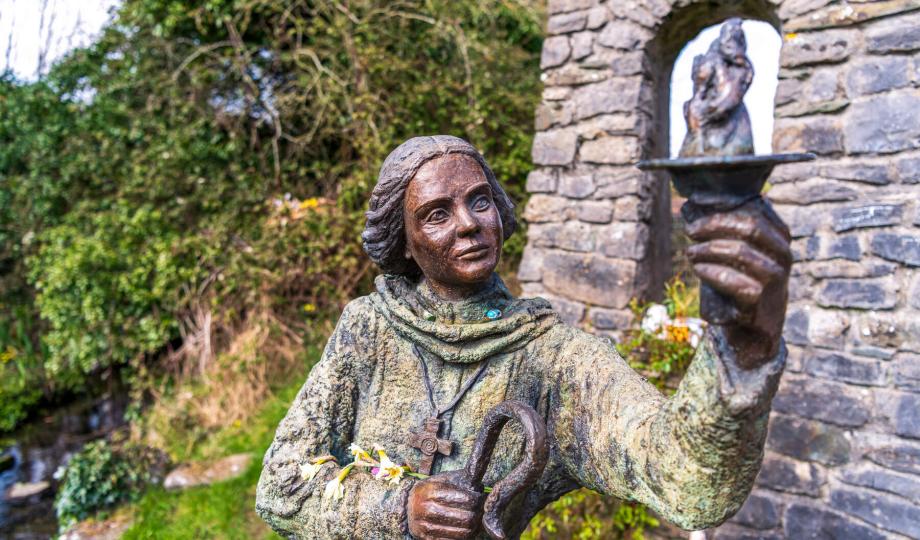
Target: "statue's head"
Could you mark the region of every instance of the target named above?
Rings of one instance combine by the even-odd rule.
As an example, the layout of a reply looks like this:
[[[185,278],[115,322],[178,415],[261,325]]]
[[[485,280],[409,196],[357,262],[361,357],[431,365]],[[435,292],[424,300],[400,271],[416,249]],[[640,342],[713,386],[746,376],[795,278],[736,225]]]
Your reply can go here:
[[[440,135],[412,138],[395,149],[384,161],[370,200],[365,229],[362,235],[365,251],[384,273],[414,277],[423,274],[431,281],[446,287],[465,288],[488,280],[498,263],[503,242],[514,232],[516,225],[512,202],[497,181],[494,174],[476,149],[469,143],[457,137]]]
[[[738,18],[730,18],[721,27],[719,39],[713,45],[718,42],[718,49],[722,56],[729,60],[737,63],[741,63],[741,59],[745,58],[746,52],[746,39],[742,27],[742,19]]]

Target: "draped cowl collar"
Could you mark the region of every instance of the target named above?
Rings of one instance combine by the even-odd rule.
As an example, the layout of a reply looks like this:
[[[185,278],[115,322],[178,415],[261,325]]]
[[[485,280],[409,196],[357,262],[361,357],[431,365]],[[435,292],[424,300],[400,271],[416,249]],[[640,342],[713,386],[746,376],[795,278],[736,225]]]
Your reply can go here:
[[[376,293],[370,295],[373,306],[388,322],[400,336],[448,362],[459,363],[476,363],[494,355],[518,350],[556,324],[558,319],[548,301],[541,298],[517,299],[513,297],[497,274],[493,274],[487,287],[469,298],[459,301],[449,301],[439,298],[422,279],[418,283],[403,276],[381,275],[375,279]],[[498,309],[502,316],[492,321],[486,315],[487,311]]]

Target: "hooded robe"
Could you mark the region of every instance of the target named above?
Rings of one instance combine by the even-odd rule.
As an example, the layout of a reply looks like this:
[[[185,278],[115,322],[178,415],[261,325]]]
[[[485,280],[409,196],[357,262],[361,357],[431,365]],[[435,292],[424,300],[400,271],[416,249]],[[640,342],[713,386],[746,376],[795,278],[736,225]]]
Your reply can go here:
[[[423,455],[410,445],[410,436],[432,414],[413,343],[425,358],[436,405],[448,404],[484,361],[485,371],[452,411],[445,414],[438,437],[454,441],[452,454],[435,456],[432,474],[464,468],[485,413],[503,401],[513,399],[530,405],[545,419],[550,447],[549,461],[537,485],[514,500],[504,514],[505,531],[516,539],[539,509],[567,492],[583,486],[607,495],[642,502],[666,519],[685,529],[703,529],[720,523],[739,510],[751,488],[761,462],[769,409],[785,359],[785,346],[776,357],[756,370],[741,371],[716,328],[708,329],[677,392],[668,399],[627,365],[609,341],[564,324],[544,299],[514,299],[496,274],[481,294],[459,302],[442,301],[425,283],[387,274],[376,279],[376,292],[348,303],[323,353],[282,422],[266,455],[257,491],[256,511],[283,537],[312,539],[409,539],[406,509],[410,489],[416,480],[406,477],[395,485],[355,468],[345,480],[343,499],[322,498],[325,485],[352,459],[347,448],[353,442],[366,449],[379,444],[393,461],[415,467]],[[483,483],[493,485],[520,463],[525,445],[521,429],[510,421],[501,434]],[[316,456],[336,455],[339,464],[327,462],[311,481],[302,477],[300,466]],[[493,308],[502,311],[499,320],[489,320],[484,314]]]

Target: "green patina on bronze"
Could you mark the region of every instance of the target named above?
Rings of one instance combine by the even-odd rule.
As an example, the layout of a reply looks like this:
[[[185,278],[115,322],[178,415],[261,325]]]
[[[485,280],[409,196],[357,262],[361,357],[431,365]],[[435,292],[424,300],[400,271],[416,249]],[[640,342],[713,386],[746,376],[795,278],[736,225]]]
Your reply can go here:
[[[460,303],[441,300],[429,288],[402,277],[386,276],[377,279],[377,293],[354,300],[346,307],[319,364],[313,370],[279,428],[265,459],[257,494],[257,511],[278,533],[295,538],[408,538],[406,504],[414,480],[408,478],[395,486],[354,471],[345,481],[345,497],[338,501],[321,498],[325,484],[337,474],[340,466],[329,462],[312,481],[302,480],[299,467],[313,457],[332,453],[343,463],[349,462],[348,444],[382,445],[394,461],[416,465],[421,453],[409,445],[409,435],[431,412],[412,344],[425,350],[436,402],[449,401],[485,360],[489,364],[483,376],[453,410],[445,415],[440,435],[454,441],[453,454],[435,458],[433,473],[463,468],[486,412],[509,398],[529,404],[545,418],[550,440],[550,460],[536,488],[517,498],[505,514],[506,531],[516,538],[539,509],[568,491],[584,486],[605,494],[645,503],[665,518],[688,530],[715,526],[737,511],[747,496],[760,465],[770,403],[785,361],[784,347],[774,359],[753,370],[741,370],[718,330],[709,330],[676,394],[667,399],[628,366],[608,341],[563,324],[543,299],[514,299],[496,275],[486,291]],[[520,461],[524,443],[521,431],[511,423],[500,438],[484,481],[488,485],[504,477]],[[493,321],[483,315],[490,309],[500,309],[503,317]]]

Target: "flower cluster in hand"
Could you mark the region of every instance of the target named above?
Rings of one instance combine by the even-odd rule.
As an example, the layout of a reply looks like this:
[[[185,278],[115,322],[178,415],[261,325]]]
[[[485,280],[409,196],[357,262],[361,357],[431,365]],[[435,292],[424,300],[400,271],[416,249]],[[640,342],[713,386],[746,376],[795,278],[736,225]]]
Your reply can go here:
[[[343,482],[355,467],[362,468],[369,471],[378,480],[387,481],[392,484],[397,485],[406,476],[423,479],[429,476],[413,472],[409,466],[397,464],[390,459],[382,447],[375,445],[372,452],[368,452],[353,442],[349,447],[349,451],[353,457],[353,462],[347,465],[331,480],[325,486],[323,497],[338,500],[344,496],[345,489]],[[337,460],[332,456],[324,456],[311,459],[308,463],[302,464],[300,468],[302,478],[307,481],[312,480],[319,471],[324,463]],[[378,456],[374,459],[373,454]]]

